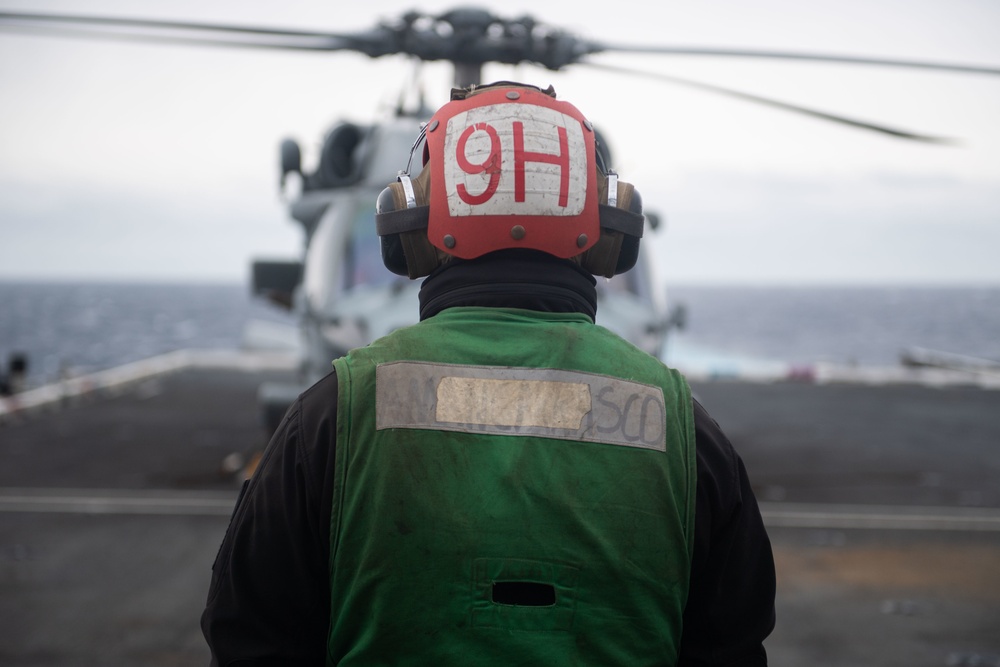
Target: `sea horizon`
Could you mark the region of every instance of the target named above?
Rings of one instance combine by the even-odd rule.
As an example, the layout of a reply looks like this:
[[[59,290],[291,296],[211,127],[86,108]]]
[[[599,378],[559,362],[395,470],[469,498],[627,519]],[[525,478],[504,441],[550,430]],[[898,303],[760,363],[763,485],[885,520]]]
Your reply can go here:
[[[783,362],[794,366],[822,363],[870,366],[897,365],[907,349],[919,348],[989,360],[1000,360],[1000,285],[792,285],[677,283],[666,287],[670,306],[685,305],[686,327],[672,332],[670,342],[735,357]],[[34,384],[53,381],[69,370],[75,373],[100,370],[180,349],[237,349],[243,346],[248,323],[261,319],[294,327],[296,317],[253,296],[248,281],[79,281],[0,278],[0,368],[6,367],[10,355],[23,354],[29,358],[29,377]]]

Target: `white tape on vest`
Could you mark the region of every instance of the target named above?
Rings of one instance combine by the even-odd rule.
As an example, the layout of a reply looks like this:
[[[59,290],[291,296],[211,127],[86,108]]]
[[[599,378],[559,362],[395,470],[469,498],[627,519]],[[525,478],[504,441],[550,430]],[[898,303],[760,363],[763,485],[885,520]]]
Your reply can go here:
[[[603,375],[561,370],[440,364],[420,362],[392,362],[379,365],[376,371],[376,429],[411,428],[512,436],[537,436],[666,451],[666,410],[662,388]]]

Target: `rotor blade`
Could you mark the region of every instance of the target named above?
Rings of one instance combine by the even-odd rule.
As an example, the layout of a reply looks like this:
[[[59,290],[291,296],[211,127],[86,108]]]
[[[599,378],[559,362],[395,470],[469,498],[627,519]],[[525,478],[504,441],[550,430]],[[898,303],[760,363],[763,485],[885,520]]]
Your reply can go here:
[[[65,23],[70,24],[87,24],[101,26],[112,26],[173,29],[180,30],[203,31],[297,37],[316,37],[320,38],[331,37],[347,38],[349,36],[308,31],[268,28],[222,24],[198,23],[84,15],[48,14],[13,12],[0,12],[0,21],[16,21],[37,22],[43,24]]]
[[[18,29],[22,32],[40,32],[48,34],[94,39],[138,42],[229,47],[297,51],[317,51],[326,52],[338,50],[353,50],[353,45],[349,43],[333,43],[315,44],[280,42],[246,41],[235,39],[217,39],[195,36],[175,36],[129,33],[118,33],[111,31],[90,30],[81,28],[34,27]],[[6,25],[0,24],[0,30],[9,29]]]
[[[732,89],[664,74],[638,70],[617,66],[584,61],[579,65],[603,70],[650,78],[720,94],[760,104],[865,130],[877,132],[898,138],[936,144],[958,144],[955,139],[921,134],[820,111]]]
[[[591,41],[588,45],[588,53],[612,52],[721,57],[797,60],[858,65],[867,65],[960,72],[989,75],[1000,75],[1000,67],[924,61],[915,61],[814,53],[690,47],[677,47],[646,45],[610,44]]]
[[[0,12],[0,29],[62,34],[74,36],[124,40],[273,49],[326,51],[362,48],[366,35],[350,35],[220,24],[208,24],[94,16]]]

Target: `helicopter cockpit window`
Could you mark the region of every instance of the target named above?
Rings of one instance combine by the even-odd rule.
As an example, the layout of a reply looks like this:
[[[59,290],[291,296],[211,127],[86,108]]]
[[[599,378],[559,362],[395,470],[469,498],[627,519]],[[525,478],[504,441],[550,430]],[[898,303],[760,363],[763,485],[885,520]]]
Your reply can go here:
[[[343,263],[343,285],[346,290],[362,285],[382,286],[393,282],[399,278],[386,269],[381,258],[380,241],[375,229],[375,209],[373,205],[360,207],[356,212]]]

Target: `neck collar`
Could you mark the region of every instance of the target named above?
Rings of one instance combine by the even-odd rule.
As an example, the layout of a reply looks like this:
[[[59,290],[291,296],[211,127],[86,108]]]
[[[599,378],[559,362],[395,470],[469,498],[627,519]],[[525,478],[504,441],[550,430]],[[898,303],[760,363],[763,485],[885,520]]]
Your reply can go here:
[[[586,314],[592,321],[596,315],[596,282],[593,276],[571,261],[558,259],[538,251],[526,250],[506,250],[489,254],[473,260],[455,260],[441,267],[426,278],[421,287],[419,296],[421,320],[431,317],[447,308],[459,306],[504,307],[550,312]]]

